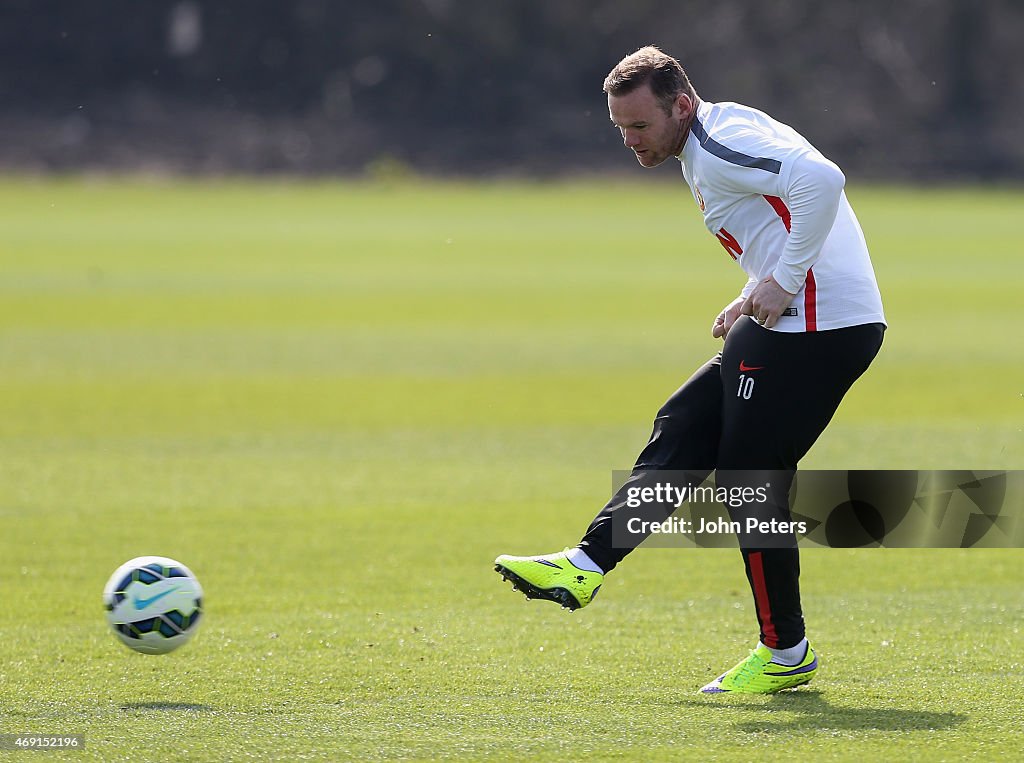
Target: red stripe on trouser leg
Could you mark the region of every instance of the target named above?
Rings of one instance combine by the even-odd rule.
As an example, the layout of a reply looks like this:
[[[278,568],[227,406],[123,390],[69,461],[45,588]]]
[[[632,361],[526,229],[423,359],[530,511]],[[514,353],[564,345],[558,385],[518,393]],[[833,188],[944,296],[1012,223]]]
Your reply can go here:
[[[751,552],[749,556],[749,564],[757,614],[764,639],[765,646],[775,647],[779,644],[775,626],[772,620],[772,613],[764,573],[763,561],[761,552]]]

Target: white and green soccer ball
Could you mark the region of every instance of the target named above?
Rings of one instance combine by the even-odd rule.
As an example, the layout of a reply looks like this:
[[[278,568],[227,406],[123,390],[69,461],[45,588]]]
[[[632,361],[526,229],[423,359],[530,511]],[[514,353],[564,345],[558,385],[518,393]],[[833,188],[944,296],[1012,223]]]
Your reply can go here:
[[[120,566],[109,579],[103,591],[103,598],[109,624],[120,641],[135,651],[147,654],[164,654],[179,648],[195,635],[202,612],[202,589],[194,574],[184,565],[172,559],[158,556],[143,556],[131,560]]]

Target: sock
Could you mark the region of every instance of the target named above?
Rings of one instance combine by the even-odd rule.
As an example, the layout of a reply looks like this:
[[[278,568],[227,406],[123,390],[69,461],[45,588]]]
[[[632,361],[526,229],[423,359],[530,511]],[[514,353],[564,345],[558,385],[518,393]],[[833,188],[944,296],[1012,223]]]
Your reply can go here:
[[[797,665],[803,660],[806,655],[808,646],[808,642],[806,637],[794,646],[784,649],[776,649],[768,647],[772,655],[772,661],[778,664],[786,666],[793,666]],[[765,645],[759,642],[760,647]]]
[[[604,571],[579,547],[566,550],[566,556],[573,565],[582,570],[604,574]]]

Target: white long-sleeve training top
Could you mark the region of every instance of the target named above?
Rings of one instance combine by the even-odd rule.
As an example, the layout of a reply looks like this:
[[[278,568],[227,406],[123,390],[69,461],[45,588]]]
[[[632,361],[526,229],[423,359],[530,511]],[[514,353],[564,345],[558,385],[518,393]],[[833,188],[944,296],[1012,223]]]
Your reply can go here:
[[[876,322],[885,324],[882,303],[863,232],[845,194],[843,173],[797,132],[760,111],[738,104],[701,102],[680,155],[683,176],[704,216],[705,225],[749,276],[742,295],[749,295],[758,282],[772,275],[783,288],[797,295],[773,329],[782,332],[818,331]]]

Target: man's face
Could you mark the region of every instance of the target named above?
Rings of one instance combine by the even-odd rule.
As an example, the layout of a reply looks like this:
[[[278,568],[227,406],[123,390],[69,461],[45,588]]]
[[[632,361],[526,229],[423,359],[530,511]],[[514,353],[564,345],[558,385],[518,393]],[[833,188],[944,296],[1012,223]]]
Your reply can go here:
[[[652,92],[647,83],[629,93],[617,96],[609,94],[608,101],[610,119],[622,134],[624,145],[634,151],[639,163],[646,168],[651,168],[659,165],[681,148],[684,126],[693,107],[687,95],[680,95],[673,104],[671,112],[667,114]]]

